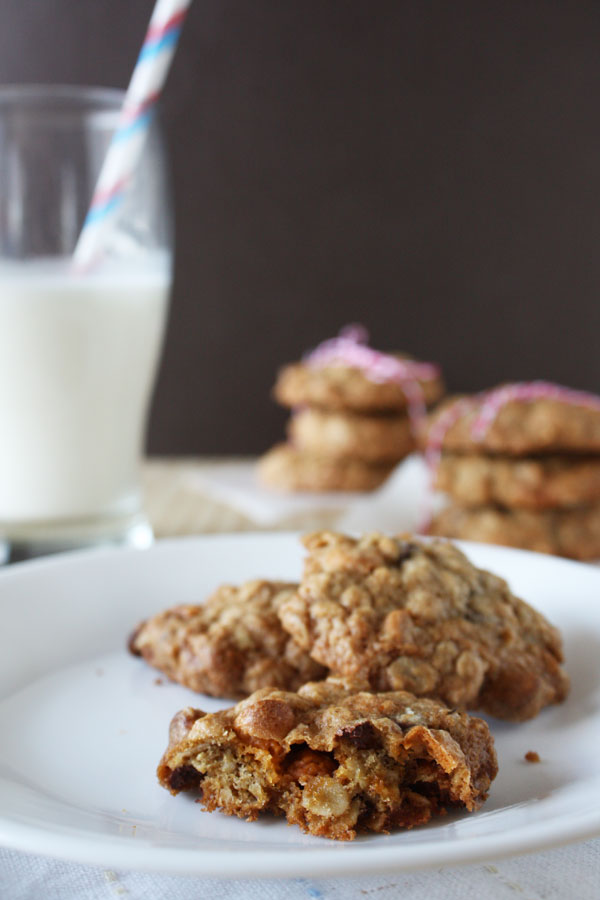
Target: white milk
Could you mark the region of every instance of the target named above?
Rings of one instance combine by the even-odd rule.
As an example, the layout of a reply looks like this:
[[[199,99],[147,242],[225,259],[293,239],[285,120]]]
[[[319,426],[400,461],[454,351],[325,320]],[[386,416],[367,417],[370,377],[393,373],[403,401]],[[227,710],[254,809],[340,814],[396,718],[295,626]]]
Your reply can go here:
[[[169,285],[169,271],[166,259],[158,256],[140,269],[115,263],[87,276],[71,276],[68,260],[40,260],[15,263],[0,262],[0,525],[48,520],[121,516],[135,511],[138,505],[138,464],[143,445],[145,420],[161,346]]]

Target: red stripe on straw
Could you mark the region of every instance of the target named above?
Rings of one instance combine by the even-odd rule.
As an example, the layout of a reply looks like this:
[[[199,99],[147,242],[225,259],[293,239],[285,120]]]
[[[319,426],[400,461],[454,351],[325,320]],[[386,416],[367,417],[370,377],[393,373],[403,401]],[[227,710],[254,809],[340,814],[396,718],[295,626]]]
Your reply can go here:
[[[103,191],[98,191],[94,193],[91,203],[91,207],[95,207],[103,205],[109,201],[124,188],[127,181],[127,177],[124,177],[108,189]]]
[[[154,104],[158,101],[160,94],[158,90],[143,100],[141,103],[123,109],[123,119],[129,122],[135,119],[144,113]]]
[[[168,21],[160,25],[149,26],[144,42],[145,44],[161,37],[170,30],[182,24],[186,16],[187,10],[183,10],[173,15]]]

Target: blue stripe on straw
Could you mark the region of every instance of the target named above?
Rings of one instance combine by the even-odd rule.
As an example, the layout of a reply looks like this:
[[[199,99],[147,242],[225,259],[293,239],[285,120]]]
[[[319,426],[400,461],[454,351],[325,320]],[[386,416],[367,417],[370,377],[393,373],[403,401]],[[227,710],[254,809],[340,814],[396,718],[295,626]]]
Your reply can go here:
[[[107,202],[102,205],[97,207],[93,207],[89,210],[85,220],[84,227],[100,220],[122,203],[123,199],[122,194],[117,194],[109,199]]]
[[[138,117],[120,128],[116,133],[114,137],[115,142],[119,142],[128,138],[137,131],[148,126],[153,116],[154,108],[150,107]]]
[[[143,46],[138,57],[138,62],[159,54],[163,49],[174,46],[177,42],[181,31],[181,26],[177,26],[167,32],[155,42],[149,42]]]

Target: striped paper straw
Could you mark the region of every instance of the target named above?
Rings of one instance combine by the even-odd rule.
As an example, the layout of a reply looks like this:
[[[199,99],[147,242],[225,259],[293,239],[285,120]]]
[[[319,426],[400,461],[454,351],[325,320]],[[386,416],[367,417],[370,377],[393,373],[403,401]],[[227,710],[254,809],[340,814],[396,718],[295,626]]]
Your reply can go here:
[[[157,0],[125,97],[118,124],[99,175],[88,213],[73,255],[74,268],[79,271],[89,269],[101,255],[106,234],[111,230],[123,200],[129,179],[138,164],[148,133],[155,106],[165,81],[191,0]]]

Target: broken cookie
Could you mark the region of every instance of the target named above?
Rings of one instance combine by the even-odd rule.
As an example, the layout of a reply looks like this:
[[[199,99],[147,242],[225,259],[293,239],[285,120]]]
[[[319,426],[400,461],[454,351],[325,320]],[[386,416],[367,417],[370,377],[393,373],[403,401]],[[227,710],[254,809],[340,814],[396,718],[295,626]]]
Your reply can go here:
[[[177,713],[171,725],[169,746],[158,767],[159,782],[174,794],[187,790],[197,794],[207,811],[219,810],[253,821],[262,811],[287,816],[287,821],[314,835],[349,841],[364,831],[386,832],[394,828],[419,826],[448,809],[475,810],[482,804],[497,770],[496,754],[486,722],[447,708],[435,700],[419,699],[406,692],[374,693],[349,691],[344,685],[331,680],[306,685],[296,693],[267,689],[259,691],[230,709],[210,714],[189,708]]]

